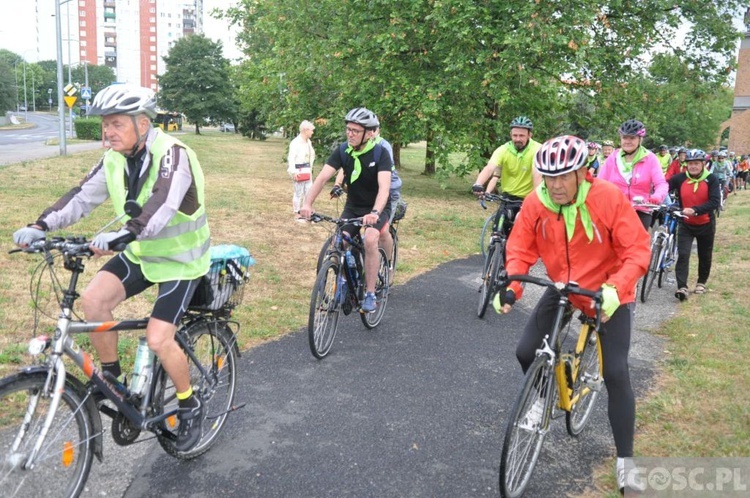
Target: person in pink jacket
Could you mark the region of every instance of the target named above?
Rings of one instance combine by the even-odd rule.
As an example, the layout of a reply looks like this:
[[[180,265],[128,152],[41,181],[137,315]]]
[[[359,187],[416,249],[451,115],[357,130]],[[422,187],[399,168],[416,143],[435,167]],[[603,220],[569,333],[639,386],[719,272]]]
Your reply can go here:
[[[646,134],[644,123],[631,119],[624,122],[618,130],[621,140],[621,148],[614,151],[599,169],[598,178],[609,181],[617,186],[632,203],[638,200],[654,204],[660,204],[666,197],[668,193],[668,186],[658,159],[652,152],[642,146],[642,141]],[[651,209],[635,205],[635,209],[646,231],[652,224]]]

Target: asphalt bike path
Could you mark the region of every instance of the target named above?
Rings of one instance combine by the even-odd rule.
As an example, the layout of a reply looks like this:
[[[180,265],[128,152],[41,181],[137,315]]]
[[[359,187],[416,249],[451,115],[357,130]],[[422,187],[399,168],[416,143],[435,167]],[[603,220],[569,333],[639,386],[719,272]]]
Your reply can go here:
[[[86,495],[140,497],[228,496],[297,497],[349,496],[364,497],[498,496],[498,468],[507,417],[523,380],[514,351],[529,311],[542,291],[530,287],[510,315],[500,316],[489,310],[484,320],[476,318],[481,257],[477,256],[448,263],[393,289],[383,322],[370,332],[355,314],[342,318],[331,354],[319,362],[309,352],[306,328],[242,353],[238,366],[237,403],[247,402],[247,406],[229,417],[225,431],[208,454],[186,463],[168,456],[153,441],[126,449],[140,452],[134,461],[122,460],[118,447],[105,449],[105,469],[95,462]],[[554,422],[526,496],[559,496],[583,490],[591,481],[592,467],[615,453],[606,414],[607,394],[602,395],[593,418],[578,441],[567,436],[563,418]],[[654,289],[648,304],[638,306],[631,358],[632,377],[638,396],[646,392],[663,345],[644,330],[675,308],[671,289]],[[106,485],[120,480],[123,491]]]

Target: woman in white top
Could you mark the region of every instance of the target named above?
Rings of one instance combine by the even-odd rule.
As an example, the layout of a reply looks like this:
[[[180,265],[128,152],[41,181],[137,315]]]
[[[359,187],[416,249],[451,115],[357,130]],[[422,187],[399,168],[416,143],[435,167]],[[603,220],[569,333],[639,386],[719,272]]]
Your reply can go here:
[[[312,168],[315,158],[315,152],[311,140],[315,127],[310,121],[304,120],[299,127],[299,135],[293,139],[289,146],[288,163],[288,173],[293,180],[294,184],[293,205],[293,211],[296,215],[298,222],[304,223],[306,220],[299,215],[299,211],[312,184]]]

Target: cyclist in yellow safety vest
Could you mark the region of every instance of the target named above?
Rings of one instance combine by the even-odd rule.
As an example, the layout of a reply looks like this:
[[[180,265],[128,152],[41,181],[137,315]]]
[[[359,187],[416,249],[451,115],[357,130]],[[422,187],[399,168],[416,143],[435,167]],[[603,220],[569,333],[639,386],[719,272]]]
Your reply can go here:
[[[174,338],[177,326],[202,276],[208,272],[210,235],[205,211],[204,176],[195,153],[182,143],[151,125],[151,119],[156,116],[156,99],[152,90],[127,84],[114,84],[98,92],[88,114],[102,116],[103,132],[111,147],[80,184],[43,212],[36,222],[14,233],[14,243],[23,247],[53,231],[75,223],[109,198],[117,215],[125,215],[125,201],[134,200],[142,207],[142,213],[132,218],[125,216],[125,226],[117,231],[100,233],[92,241],[91,248],[95,257],[114,254],[111,249],[126,244],[124,250],[106,262],[84,291],[82,298],[82,307],[86,320],[92,322],[113,321],[113,309],[123,301],[158,283],[158,293],[146,330],[147,346],[155,353],[173,382],[180,407],[176,449],[183,453],[199,443],[204,415],[203,403],[198,394],[192,391],[186,357]],[[121,371],[117,348],[117,331],[91,333],[90,339],[101,359],[103,377],[119,382]]]

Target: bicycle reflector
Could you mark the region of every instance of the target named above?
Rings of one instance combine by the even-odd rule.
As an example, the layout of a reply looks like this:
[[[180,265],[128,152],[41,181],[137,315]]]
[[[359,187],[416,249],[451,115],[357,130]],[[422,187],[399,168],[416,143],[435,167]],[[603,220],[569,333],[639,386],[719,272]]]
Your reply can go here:
[[[65,441],[63,444],[62,461],[63,466],[67,468],[71,465],[74,459],[74,448],[73,444],[69,441]]]

